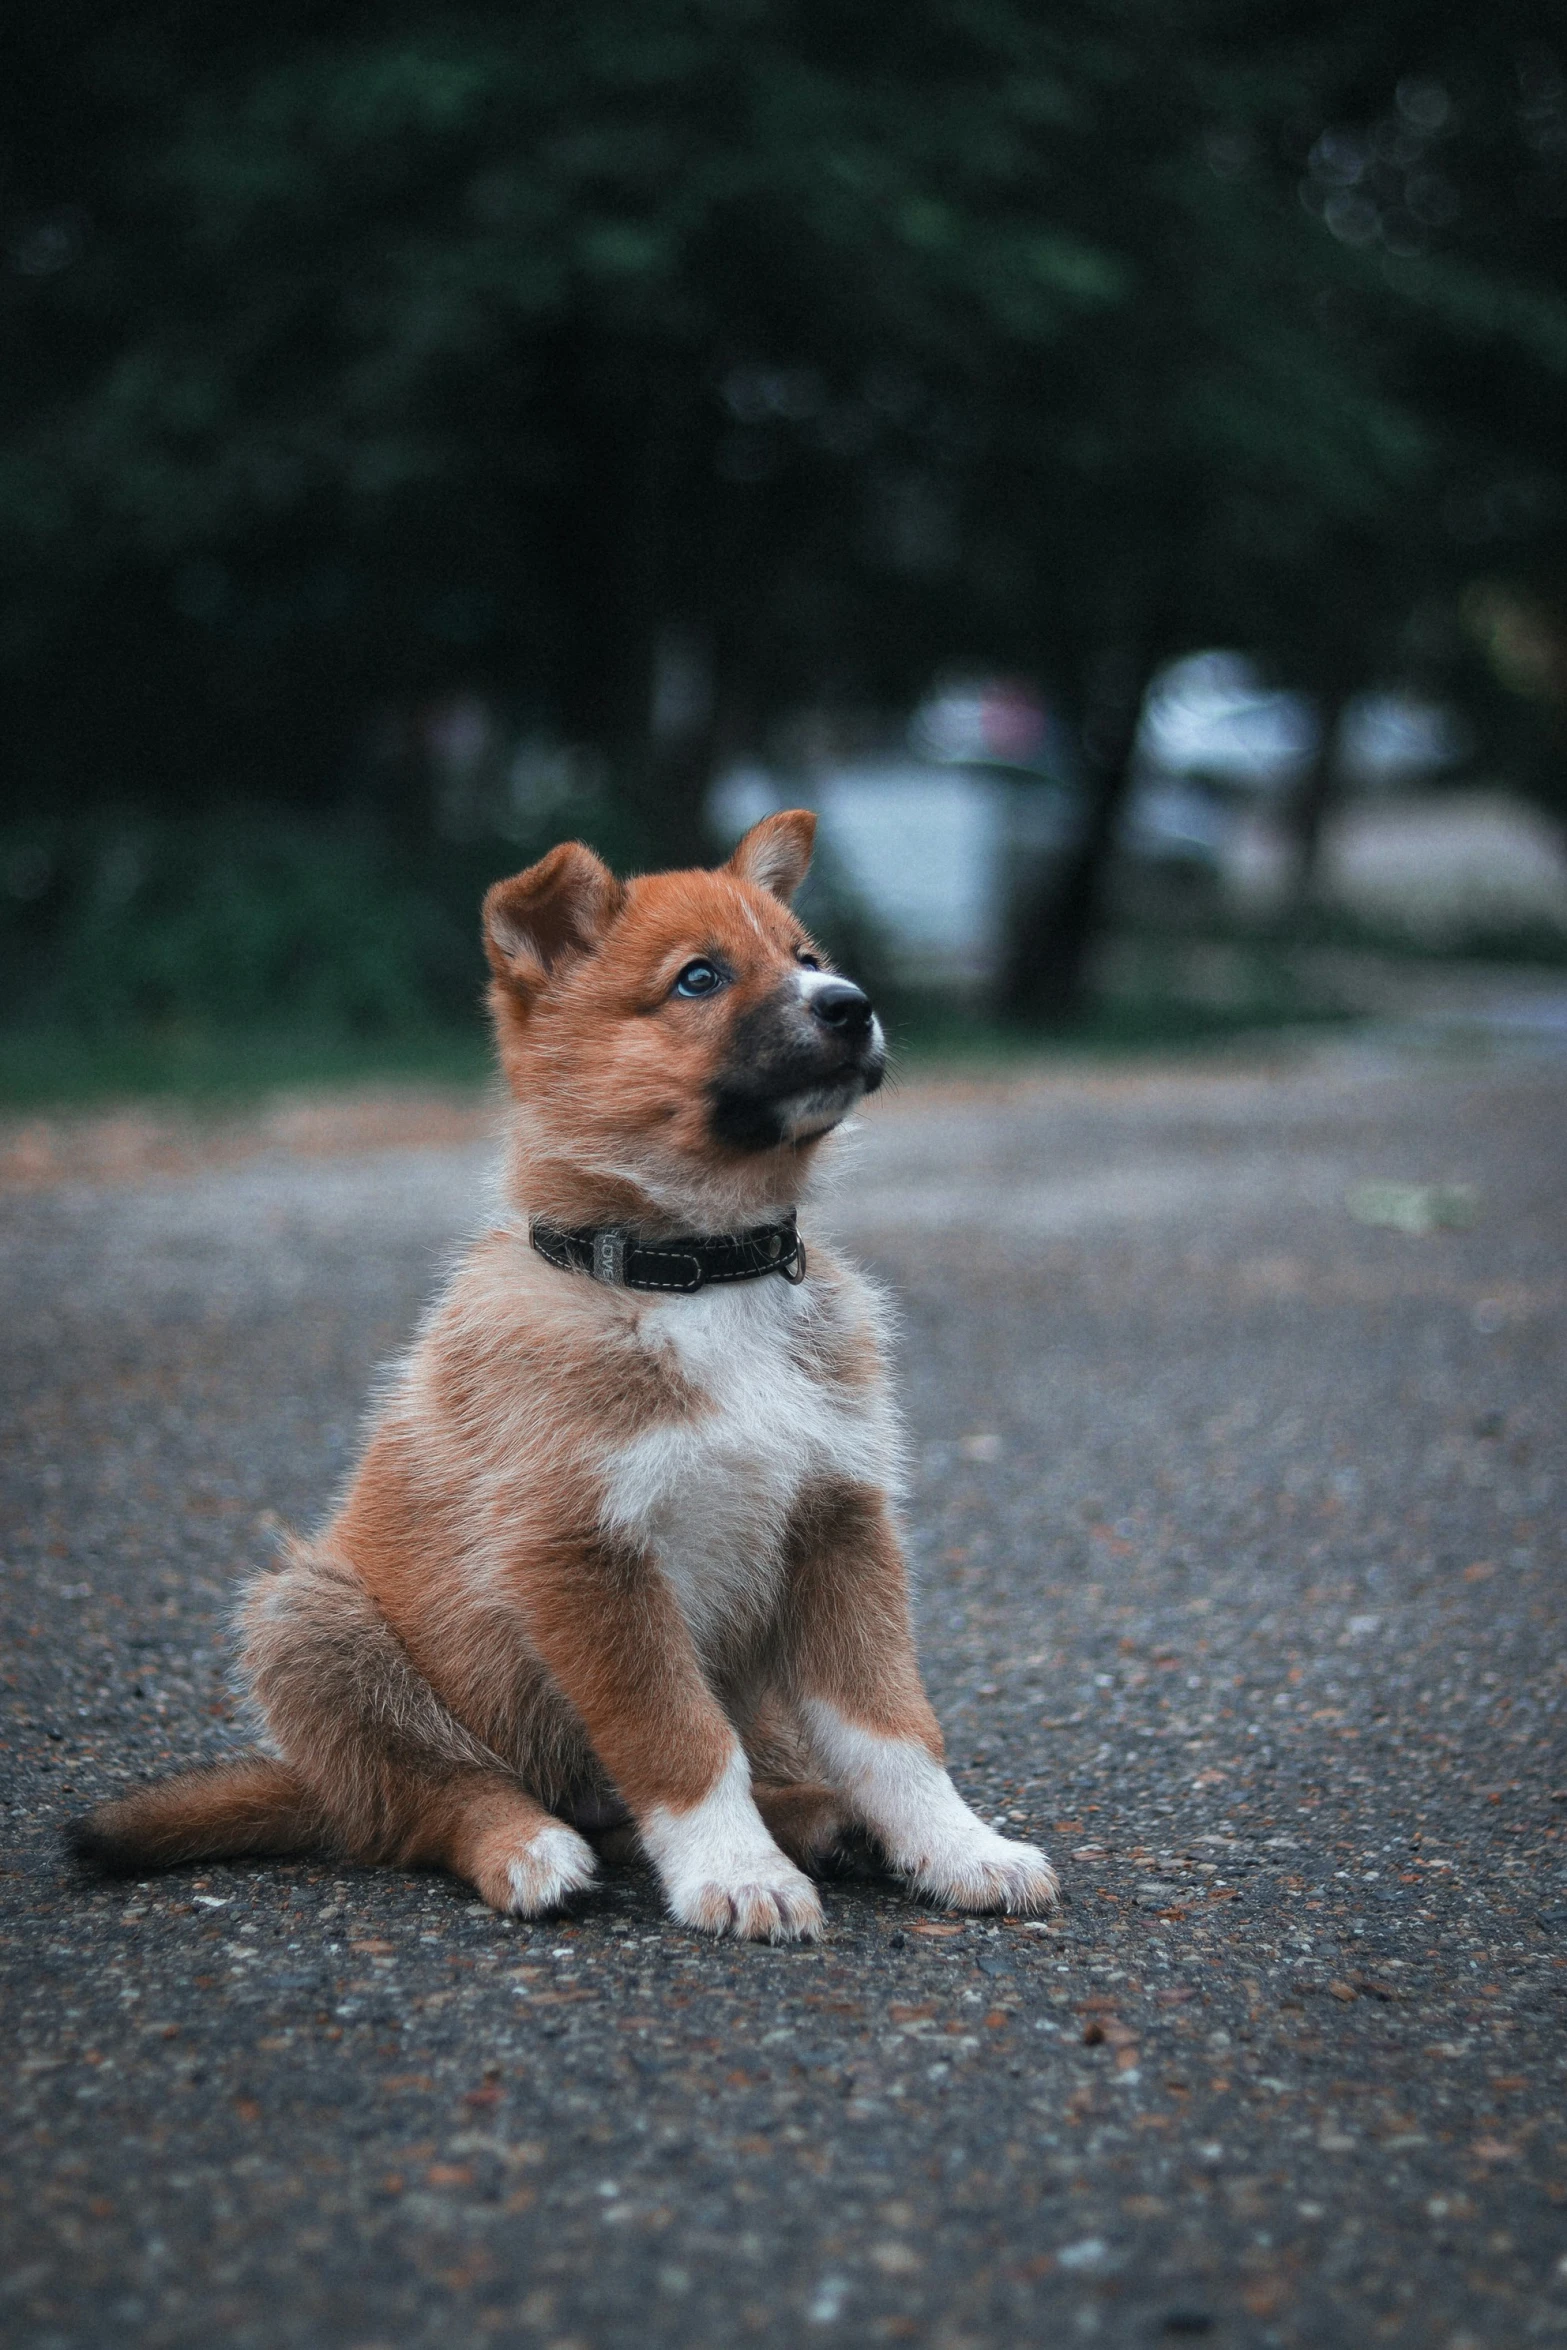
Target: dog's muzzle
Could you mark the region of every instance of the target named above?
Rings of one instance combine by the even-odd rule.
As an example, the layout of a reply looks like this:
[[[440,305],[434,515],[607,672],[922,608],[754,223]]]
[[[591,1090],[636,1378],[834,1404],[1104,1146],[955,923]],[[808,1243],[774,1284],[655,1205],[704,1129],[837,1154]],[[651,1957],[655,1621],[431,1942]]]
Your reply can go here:
[[[761,1150],[810,1139],[830,1130],[881,1083],[885,1064],[885,1041],[869,997],[853,983],[829,974],[801,973],[798,985],[788,986],[754,1008],[736,1024],[723,1067],[710,1089],[710,1124],[714,1139],[734,1149]]]

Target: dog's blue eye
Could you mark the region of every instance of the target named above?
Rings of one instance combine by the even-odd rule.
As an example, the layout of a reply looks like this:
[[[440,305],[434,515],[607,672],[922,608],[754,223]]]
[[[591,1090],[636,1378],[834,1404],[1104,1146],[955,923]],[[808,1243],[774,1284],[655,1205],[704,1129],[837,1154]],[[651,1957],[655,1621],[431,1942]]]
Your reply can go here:
[[[675,992],[683,996],[698,997],[709,995],[722,985],[722,975],[714,964],[704,959],[696,959],[683,968],[675,982]]]

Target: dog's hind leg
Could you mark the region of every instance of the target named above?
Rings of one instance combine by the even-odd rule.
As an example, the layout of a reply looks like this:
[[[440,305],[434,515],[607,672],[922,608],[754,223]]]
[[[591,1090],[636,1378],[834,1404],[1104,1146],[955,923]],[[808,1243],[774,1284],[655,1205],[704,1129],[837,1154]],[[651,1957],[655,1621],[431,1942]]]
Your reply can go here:
[[[514,1779],[495,1771],[458,1772],[405,1800],[401,1837],[391,1857],[406,1865],[440,1866],[473,1886],[493,1910],[526,1917],[545,1915],[590,1884],[596,1865],[592,1849],[575,1829],[546,1811]]]
[[[820,1874],[854,1824],[854,1814],[841,1794],[818,1779],[806,1734],[785,1698],[775,1689],[767,1689],[753,1707],[741,1737],[752,1773],[752,1796],[773,1839],[794,1863],[811,1874]]]
[[[329,1553],[300,1545],[283,1568],[254,1582],[242,1610],[242,1672],[276,1751],[165,1779],[89,1814],[66,1831],[69,1846],[83,1861],[120,1874],[201,1858],[327,1848],[355,1860],[444,1867],[470,1883],[493,1908],[531,1916],[551,1910],[588,1883],[596,1867],[591,1849],[576,1831],[546,1811],[497,1757],[461,1726],[421,1674],[352,1571]]]
[[[814,1875],[820,1873],[832,1859],[855,1820],[852,1809],[837,1791],[823,1783],[808,1781],[782,1783],[753,1780],[751,1791],[757,1808],[773,1840],[797,1866]]]
[[[357,1859],[442,1867],[471,1883],[496,1910],[532,1916],[553,1909],[588,1883],[596,1870],[592,1849],[575,1830],[546,1811],[502,1760],[459,1722],[418,1668],[351,1568],[327,1550],[299,1546],[284,1569],[257,1579],[242,1610],[242,1666],[252,1697],[278,1747],[320,1801],[341,1849]]]

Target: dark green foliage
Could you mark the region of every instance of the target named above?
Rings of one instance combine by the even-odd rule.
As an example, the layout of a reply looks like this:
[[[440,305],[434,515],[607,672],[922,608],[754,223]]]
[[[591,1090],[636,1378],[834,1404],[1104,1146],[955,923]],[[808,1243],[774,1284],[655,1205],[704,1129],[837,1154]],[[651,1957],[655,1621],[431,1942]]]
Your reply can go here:
[[[490,881],[538,856],[565,830],[586,838],[623,872],[638,864],[635,840],[611,810],[587,802],[535,836],[413,841],[364,815],[323,818],[243,806],[182,819],[117,815],[39,819],[0,831],[0,986],[14,1038],[35,1040],[11,1055],[25,1092],[64,1038],[82,1038],[106,1070],[121,1047],[149,1044],[155,1061],[197,1083],[206,1058],[228,1067],[240,1040],[255,1037],[262,1059],[292,1038],[296,1049],[338,1067],[351,1049],[380,1061],[401,1042],[422,1040],[417,1058],[440,1060],[442,1036],[480,1038],[486,966],[479,939],[478,903]],[[873,931],[833,882],[829,866],[811,880],[802,910],[831,951],[876,983],[880,951]]]
[[[618,853],[657,862],[701,852],[707,777],[804,703],[895,704],[952,660],[1011,665],[1040,678],[1079,737],[1099,816],[1054,900],[1033,906],[1014,955],[1012,1002],[1041,1014],[1070,1006],[1087,965],[1140,686],[1162,658],[1201,643],[1238,642],[1329,697],[1397,676],[1457,683],[1472,699],[1486,752],[1550,805],[1567,797],[1567,471],[1564,466],[1567,53],[1524,0],[1468,11],[1234,0],[866,0],[607,0],[196,10],[185,0],[68,0],[9,16],[0,63],[7,269],[0,277],[0,741],[13,808],[41,821],[129,806],[198,824],[117,913],[76,883],[26,984],[85,1005],[92,921],[109,925],[119,970],[93,1017],[264,1005],[363,1029],[450,1015],[470,982],[473,890],[524,844],[444,841],[423,757],[384,754],[454,691],[476,692],[581,754]],[[694,656],[699,690],[661,718],[657,681],[671,644]],[[243,851],[207,811],[265,804]],[[330,976],[314,943],[349,899]],[[1520,626],[1556,652],[1508,667]]]
[[[475,1020],[484,976],[477,921],[477,898],[490,878],[520,860],[515,847],[493,841],[416,857],[389,835],[362,821],[322,822],[250,807],[187,820],[110,818],[36,822],[0,837],[0,976],[11,1021],[20,1026],[57,1026],[95,1035],[146,1029],[288,1024],[326,1037],[370,1039]]]

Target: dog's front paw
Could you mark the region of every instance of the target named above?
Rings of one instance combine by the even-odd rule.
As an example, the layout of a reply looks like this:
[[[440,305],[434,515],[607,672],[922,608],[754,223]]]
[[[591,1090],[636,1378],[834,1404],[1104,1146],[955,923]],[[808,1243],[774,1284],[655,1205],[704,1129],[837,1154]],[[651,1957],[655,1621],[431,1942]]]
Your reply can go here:
[[[961,1833],[945,1832],[926,1849],[903,1863],[912,1889],[942,1906],[969,1911],[1001,1911],[1015,1915],[1032,1915],[1053,1908],[1059,1900],[1059,1880],[1051,1864],[1037,1848],[1007,1840],[970,1815],[971,1822]]]
[[[813,1884],[779,1853],[772,1867],[743,1866],[733,1877],[713,1875],[670,1890],[670,1910],[683,1924],[714,1935],[778,1943],[816,1939],[825,1925],[821,1903]]]
[[[576,1831],[564,1823],[553,1822],[538,1829],[527,1841],[513,1846],[504,1856],[497,1854],[480,1889],[491,1906],[504,1913],[533,1919],[560,1908],[571,1896],[586,1889],[594,1878],[597,1863],[592,1849]]]
[[[917,1893],[946,1907],[1027,1915],[1051,1908],[1059,1898],[1058,1880],[1046,1857],[1033,1847],[1006,1840],[987,1825],[964,1802],[946,1771],[926,1747],[846,1728],[819,1708],[816,1728],[830,1749],[835,1746],[861,1816],[878,1840],[891,1867]]]
[[[815,1938],[824,1925],[821,1903],[811,1882],[775,1844],[752,1796],[747,1765],[737,1748],[721,1777],[702,1801],[680,1812],[657,1806],[641,1820],[642,1839],[658,1870],[672,1914],[684,1924],[712,1934],[778,1942]]]

